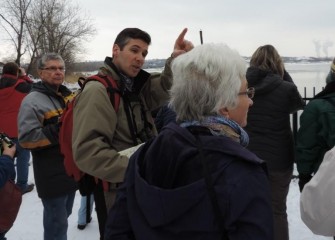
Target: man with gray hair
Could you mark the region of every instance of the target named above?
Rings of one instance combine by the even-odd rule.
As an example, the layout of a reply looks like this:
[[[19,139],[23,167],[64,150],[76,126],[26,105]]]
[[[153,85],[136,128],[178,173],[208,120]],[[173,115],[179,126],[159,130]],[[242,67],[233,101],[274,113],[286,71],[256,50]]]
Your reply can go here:
[[[68,218],[72,211],[77,185],[73,178],[67,175],[64,167],[63,156],[60,151],[58,140],[59,125],[58,120],[62,113],[67,103],[73,96],[72,92],[62,84],[65,76],[65,65],[61,55],[54,53],[47,53],[40,58],[37,64],[37,69],[41,82],[36,83],[33,87],[31,92],[23,99],[19,112],[18,120],[19,132],[19,142],[23,147],[31,150],[33,161],[33,165],[35,181],[38,194],[42,201],[44,209],[43,219],[44,233],[44,240],[67,240]]]

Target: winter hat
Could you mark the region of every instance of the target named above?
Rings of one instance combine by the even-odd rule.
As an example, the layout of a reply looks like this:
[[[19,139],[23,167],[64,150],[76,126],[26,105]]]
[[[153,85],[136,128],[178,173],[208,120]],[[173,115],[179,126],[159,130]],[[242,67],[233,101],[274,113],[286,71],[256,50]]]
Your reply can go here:
[[[335,57],[332,62],[329,74],[327,76],[326,81],[327,85],[329,82],[335,81]]]

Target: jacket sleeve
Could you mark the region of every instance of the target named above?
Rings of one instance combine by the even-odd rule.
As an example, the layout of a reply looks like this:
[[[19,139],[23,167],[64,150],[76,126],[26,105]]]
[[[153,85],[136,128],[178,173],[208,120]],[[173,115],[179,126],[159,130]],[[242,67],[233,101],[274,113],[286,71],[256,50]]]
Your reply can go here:
[[[290,88],[289,97],[290,98],[289,111],[290,113],[294,113],[298,111],[303,109],[305,105],[305,103],[300,94],[295,84],[293,82],[290,84],[294,85]]]
[[[172,85],[173,80],[172,73],[170,66],[172,61],[172,58],[168,58],[165,65],[164,70],[160,73],[153,73],[149,79],[149,80],[142,89],[141,94],[142,94],[145,101],[149,110],[154,110],[163,105],[167,102],[169,98],[169,94],[168,92],[170,89]]]
[[[104,180],[115,183],[123,182],[124,174],[128,164],[128,157],[119,154],[113,145],[113,138],[115,134],[117,121],[117,116],[109,98],[105,87],[100,82],[92,81],[85,85],[85,87],[83,91],[76,100],[73,115],[73,124],[72,145],[74,158],[78,167],[84,172]]]
[[[289,82],[293,83],[293,80],[289,73],[285,70],[284,69],[284,73],[283,80]]]
[[[35,149],[44,148],[56,145],[58,145],[58,122],[50,122],[46,124],[48,117],[48,113],[45,113],[43,109],[39,106],[41,99],[37,98],[40,96],[33,94],[35,95],[27,95],[22,102],[20,108],[18,116],[19,144],[24,148],[29,149]],[[54,117],[55,121],[58,117]]]
[[[303,108],[305,105],[305,103],[300,94],[297,88],[297,87],[293,81],[293,80],[289,73],[285,70],[284,69],[284,73],[283,80],[289,84],[285,84],[288,85],[289,85],[289,93],[288,91],[289,97],[289,103],[288,105],[290,114],[291,113],[293,113],[299,110],[303,109]]]
[[[5,155],[1,155],[3,156],[0,156],[0,189],[3,187],[8,180],[14,177],[15,179],[15,172],[14,163],[10,156]]]
[[[23,80],[27,83],[32,84],[33,82],[28,75],[22,75],[24,76],[19,76],[18,79],[22,79]]]
[[[33,85],[32,81],[31,83],[29,82],[27,82],[21,79],[19,79],[17,84],[15,88],[18,91],[22,93],[29,93],[31,90]]]

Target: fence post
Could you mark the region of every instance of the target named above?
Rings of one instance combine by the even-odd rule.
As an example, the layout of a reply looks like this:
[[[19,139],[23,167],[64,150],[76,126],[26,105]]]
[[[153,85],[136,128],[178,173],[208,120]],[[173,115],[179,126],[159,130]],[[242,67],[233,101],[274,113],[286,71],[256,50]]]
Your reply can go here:
[[[292,114],[292,127],[294,142],[296,143],[298,128],[298,116],[297,112],[296,112]]]

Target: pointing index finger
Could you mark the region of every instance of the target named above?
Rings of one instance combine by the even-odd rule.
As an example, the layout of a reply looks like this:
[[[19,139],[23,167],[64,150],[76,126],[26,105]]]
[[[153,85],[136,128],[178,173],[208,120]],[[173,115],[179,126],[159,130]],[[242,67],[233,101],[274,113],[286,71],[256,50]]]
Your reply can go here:
[[[188,29],[186,28],[185,27],[178,37],[177,40],[178,43],[182,43],[184,40],[184,38],[186,34]]]

